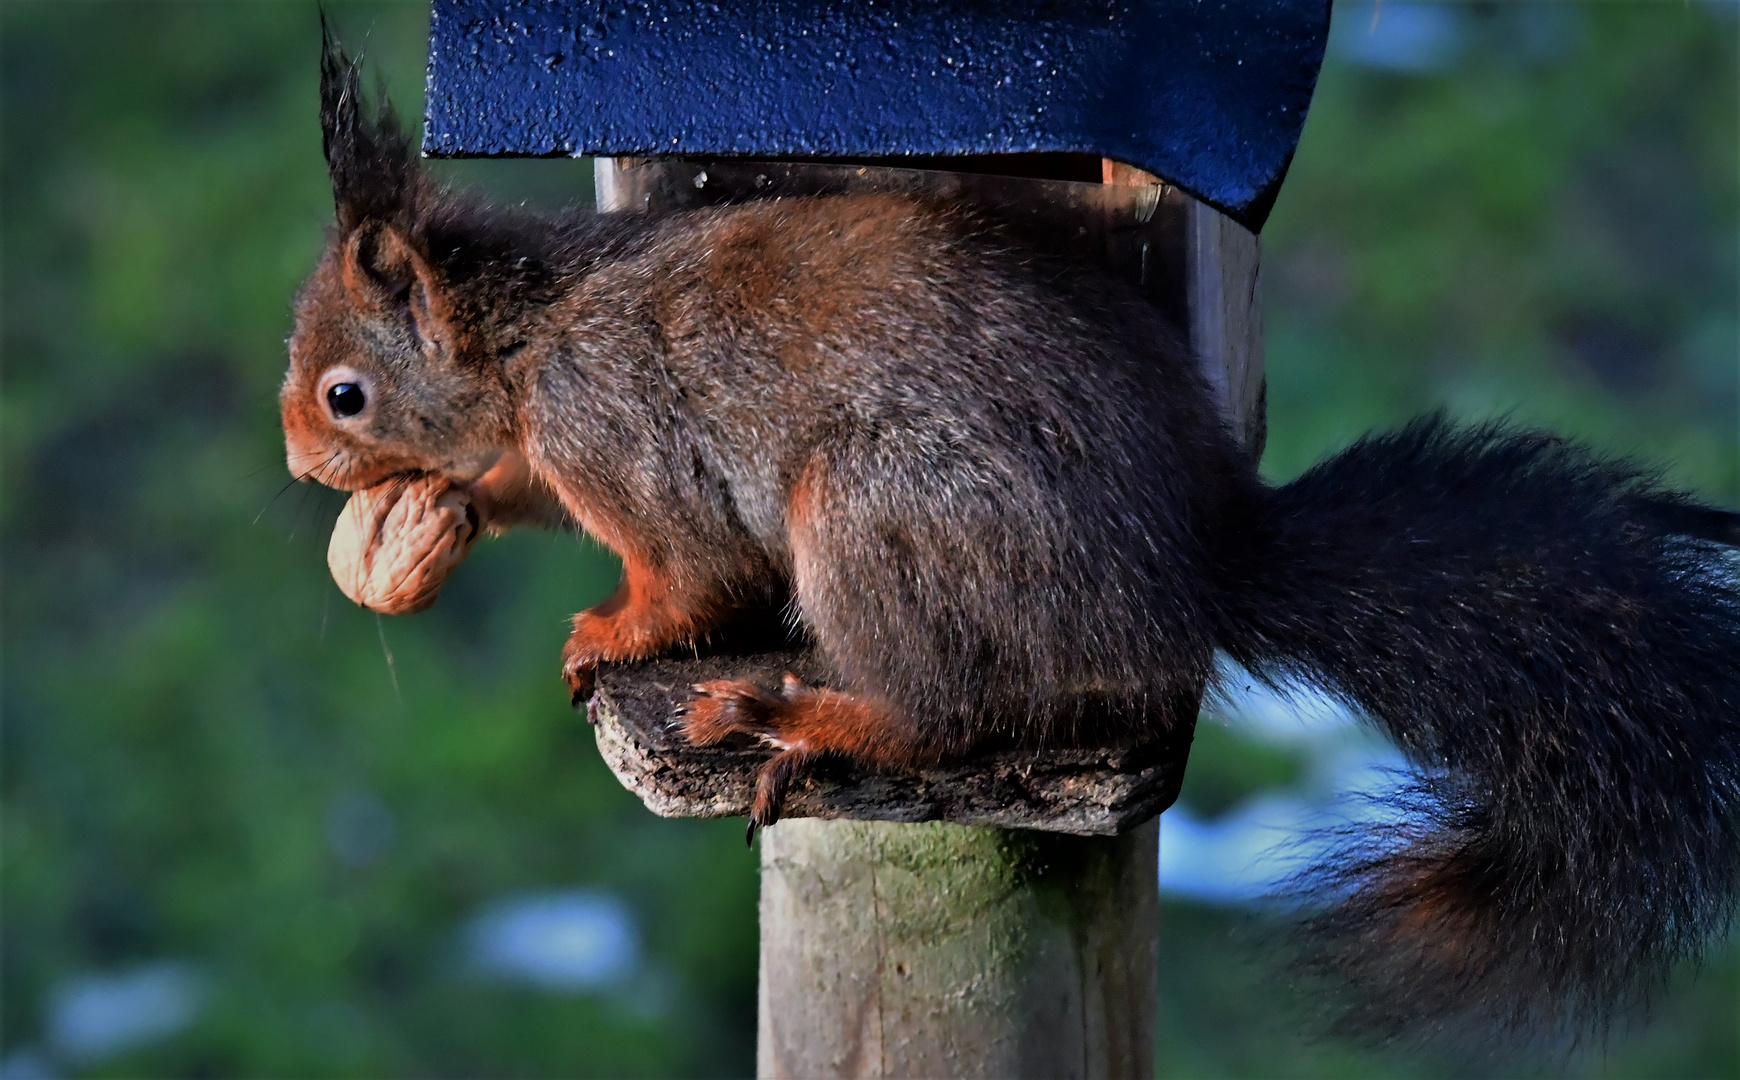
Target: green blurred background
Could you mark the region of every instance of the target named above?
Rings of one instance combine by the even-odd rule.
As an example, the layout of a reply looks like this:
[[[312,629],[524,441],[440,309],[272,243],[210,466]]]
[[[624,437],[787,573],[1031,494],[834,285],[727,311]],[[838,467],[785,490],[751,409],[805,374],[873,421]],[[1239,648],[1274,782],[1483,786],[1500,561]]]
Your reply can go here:
[[[756,863],[736,823],[656,820],[610,778],[554,675],[565,615],[609,592],[616,571],[607,554],[570,538],[519,534],[483,545],[428,614],[383,622],[341,599],[322,559],[338,496],[285,481],[275,407],[291,293],[316,256],[331,210],[315,118],[316,14],[312,3],[4,1],[3,19],[4,529],[4,952],[0,1076],[737,1076],[753,1069]],[[1264,236],[1271,433],[1265,472],[1282,479],[1359,433],[1433,407],[1549,424],[1611,451],[1644,455],[1711,500],[1740,505],[1740,207],[1735,5],[1705,2],[1412,5],[1340,5],[1332,49],[1291,176]],[[1243,909],[1168,898],[1162,905],[1162,1076],[1740,1075],[1740,952],[1721,952],[1602,1052],[1498,1067],[1308,1038],[1310,1005],[1274,976]],[[1234,719],[1204,726],[1183,800],[1205,822],[1299,776],[1302,751],[1253,736]],[[419,106],[427,4],[327,4],[347,44],[364,48],[409,117]],[[590,198],[586,162],[456,162],[437,171],[502,198],[556,204]]]

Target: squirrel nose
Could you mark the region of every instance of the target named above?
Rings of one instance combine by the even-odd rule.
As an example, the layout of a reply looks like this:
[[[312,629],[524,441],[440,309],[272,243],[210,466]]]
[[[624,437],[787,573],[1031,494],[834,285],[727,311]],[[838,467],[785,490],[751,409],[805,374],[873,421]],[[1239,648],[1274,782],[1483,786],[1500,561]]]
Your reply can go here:
[[[317,478],[317,474],[332,460],[335,451],[320,442],[286,432],[286,462],[288,470],[297,480],[306,481]]]

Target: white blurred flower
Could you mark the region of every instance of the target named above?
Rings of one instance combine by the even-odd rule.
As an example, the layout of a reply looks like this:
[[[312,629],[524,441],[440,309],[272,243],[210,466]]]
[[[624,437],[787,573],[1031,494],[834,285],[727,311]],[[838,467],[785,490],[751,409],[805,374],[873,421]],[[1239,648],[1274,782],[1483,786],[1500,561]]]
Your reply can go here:
[[[0,1080],[56,1080],[58,1075],[41,1052],[34,1048],[26,1046],[13,1051],[0,1061]]]
[[[469,923],[465,932],[467,962],[474,970],[489,977],[526,983],[552,992],[573,992],[620,984],[632,974],[637,964],[638,945],[633,919],[619,899],[597,891],[577,889],[510,896],[492,903]]]
[[[1332,26],[1331,47],[1337,56],[1360,66],[1402,73],[1424,74],[1449,69],[1461,58],[1468,45],[1467,13],[1452,4],[1386,1],[1375,4],[1337,5]]]
[[[1206,821],[1179,803],[1161,815],[1160,884],[1167,893],[1215,903],[1242,903],[1262,900],[1284,887],[1295,874],[1328,858],[1339,841],[1331,830],[1360,823],[1395,821],[1395,812],[1381,798],[1407,776],[1407,763],[1400,753],[1359,722],[1357,717],[1332,697],[1305,685],[1280,693],[1263,686],[1242,669],[1222,658],[1219,692],[1202,723],[1221,722],[1240,735],[1302,755],[1307,765],[1300,780],[1286,789],[1258,792],[1225,814]]]
[[[203,980],[190,964],[165,960],[114,973],[87,973],[65,979],[50,997],[47,1038],[59,1059],[78,1064],[94,1064],[135,1048],[165,1039],[190,1027],[198,1017],[205,996]]]

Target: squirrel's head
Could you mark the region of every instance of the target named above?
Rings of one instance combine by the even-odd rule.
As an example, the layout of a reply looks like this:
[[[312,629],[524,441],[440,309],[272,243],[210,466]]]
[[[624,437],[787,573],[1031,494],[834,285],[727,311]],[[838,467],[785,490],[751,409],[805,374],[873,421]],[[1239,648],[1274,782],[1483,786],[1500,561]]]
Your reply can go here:
[[[364,489],[403,471],[432,471],[465,483],[484,471],[511,442],[511,411],[500,358],[505,352],[476,284],[479,260],[453,234],[456,206],[429,183],[383,94],[372,116],[365,115],[360,98],[358,70],[326,32],[321,67],[321,117],[324,147],[335,196],[337,224],[322,258],[297,299],[289,370],[279,395],[289,466],[294,475],[348,490]]]

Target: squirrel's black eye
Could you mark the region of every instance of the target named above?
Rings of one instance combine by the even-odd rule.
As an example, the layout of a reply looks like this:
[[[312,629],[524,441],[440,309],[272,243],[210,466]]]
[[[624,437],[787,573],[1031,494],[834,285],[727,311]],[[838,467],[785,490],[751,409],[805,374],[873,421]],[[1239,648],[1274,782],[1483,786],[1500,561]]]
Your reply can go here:
[[[335,415],[343,418],[354,417],[362,411],[366,404],[366,396],[360,384],[346,382],[334,384],[327,390],[326,397],[329,405]]]

